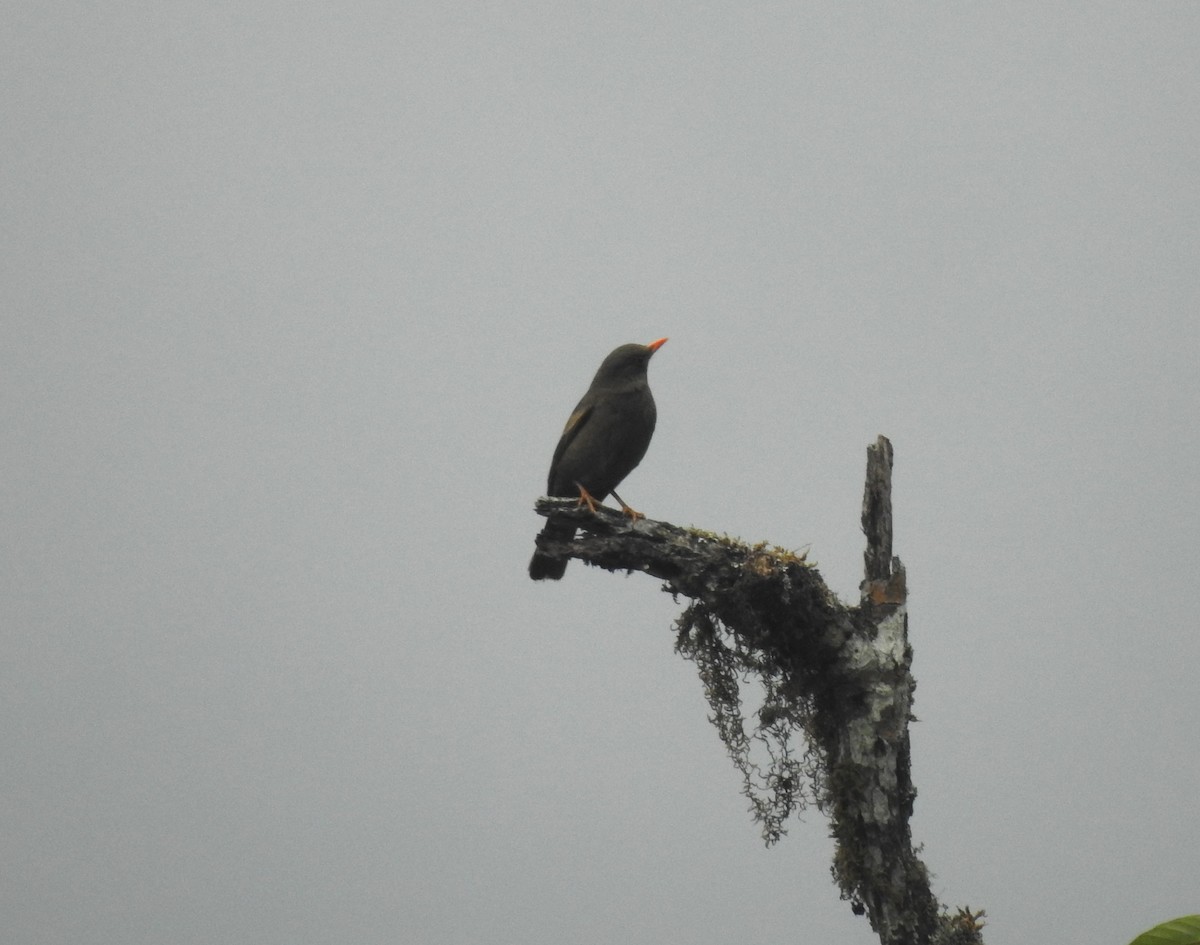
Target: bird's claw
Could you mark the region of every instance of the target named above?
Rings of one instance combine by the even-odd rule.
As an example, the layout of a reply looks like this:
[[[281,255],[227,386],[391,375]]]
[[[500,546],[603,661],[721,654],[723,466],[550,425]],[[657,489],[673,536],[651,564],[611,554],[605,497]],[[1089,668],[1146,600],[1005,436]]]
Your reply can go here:
[[[597,512],[597,508],[598,504],[594,498],[581,484],[576,483],[580,491],[580,495],[577,508],[587,506],[594,516]]]
[[[575,482],[580,494],[576,508],[586,506],[594,516],[601,505],[581,483]],[[614,491],[612,495],[619,503],[624,514],[630,519],[631,523],[635,523],[639,520],[645,518],[644,514],[634,509],[626,503]]]
[[[644,519],[645,515],[629,506],[614,490],[612,494],[618,501],[624,514],[631,520],[631,524],[636,522],[640,519]]]

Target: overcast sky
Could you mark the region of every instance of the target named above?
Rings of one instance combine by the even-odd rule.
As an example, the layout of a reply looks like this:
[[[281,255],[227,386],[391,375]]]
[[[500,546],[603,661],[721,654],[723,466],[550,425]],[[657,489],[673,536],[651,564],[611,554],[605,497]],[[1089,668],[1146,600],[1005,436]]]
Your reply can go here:
[[[1200,909],[1200,701],[1195,548],[1200,514],[1200,4],[677,2],[41,3],[8,9],[0,33],[2,104],[0,580],[0,940],[17,945],[374,945],[635,945],[875,941],[832,886],[826,822],[813,811],[765,850],[713,728],[693,668],[672,653],[675,604],[654,581],[571,566],[560,584],[533,584],[526,575],[549,458],[566,416],[611,347],[670,336],[651,364],[659,431],[621,495],[653,517],[804,549],[844,600],[856,599],[863,545],[858,525],[866,445],[882,432],[895,443],[896,550],[908,566],[916,692],[914,833],[944,902],[989,910],[988,944],[1125,942],[1155,922]]]

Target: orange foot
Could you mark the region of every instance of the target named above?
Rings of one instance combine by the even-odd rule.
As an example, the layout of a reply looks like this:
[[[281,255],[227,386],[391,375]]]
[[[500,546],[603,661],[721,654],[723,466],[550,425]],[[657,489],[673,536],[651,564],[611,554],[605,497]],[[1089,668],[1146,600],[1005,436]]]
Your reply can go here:
[[[598,503],[595,499],[586,489],[582,484],[576,482],[580,495],[577,508],[586,505],[592,514],[596,514]]]
[[[629,517],[632,522],[645,518],[644,514],[634,509],[628,505],[613,490],[612,494],[620,504],[623,512]]]

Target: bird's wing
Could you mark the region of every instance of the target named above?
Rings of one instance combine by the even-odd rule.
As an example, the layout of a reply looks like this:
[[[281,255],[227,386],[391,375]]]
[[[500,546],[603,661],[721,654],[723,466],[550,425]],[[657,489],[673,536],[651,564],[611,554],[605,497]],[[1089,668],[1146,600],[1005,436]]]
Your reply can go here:
[[[584,426],[592,413],[593,407],[590,403],[587,407],[580,404],[568,419],[552,458],[548,480],[552,484],[562,456]]]

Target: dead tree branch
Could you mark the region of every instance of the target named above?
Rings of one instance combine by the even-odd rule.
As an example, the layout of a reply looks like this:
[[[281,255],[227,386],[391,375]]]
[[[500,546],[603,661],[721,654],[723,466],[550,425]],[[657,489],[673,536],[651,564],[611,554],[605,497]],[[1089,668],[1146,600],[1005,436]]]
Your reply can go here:
[[[697,664],[719,733],[745,780],[745,791],[768,844],[780,838],[788,815],[811,802],[829,816],[837,847],[831,872],[856,913],[866,913],[882,945],[982,945],[980,912],[943,912],[931,890],[929,873],[914,849],[909,824],[916,792],[911,779],[909,732],[915,683],[910,672],[904,567],[892,554],[891,443],[881,436],[869,449],[861,528],[867,537],[861,599],[855,607],[841,603],[803,556],[765,543],[751,546],[724,536],[647,519],[632,523],[620,512],[602,508],[596,515],[568,500],[540,498],[535,511],[575,524],[581,533],[573,539],[540,538],[538,548],[553,556],[577,559],[611,571],[644,572],[664,582],[664,591],[691,599],[677,624],[677,650]],[[763,696],[748,735],[740,685],[752,678],[761,683]],[[790,736],[795,732],[807,748],[796,758]],[[756,750],[767,753],[762,763],[752,759]]]

